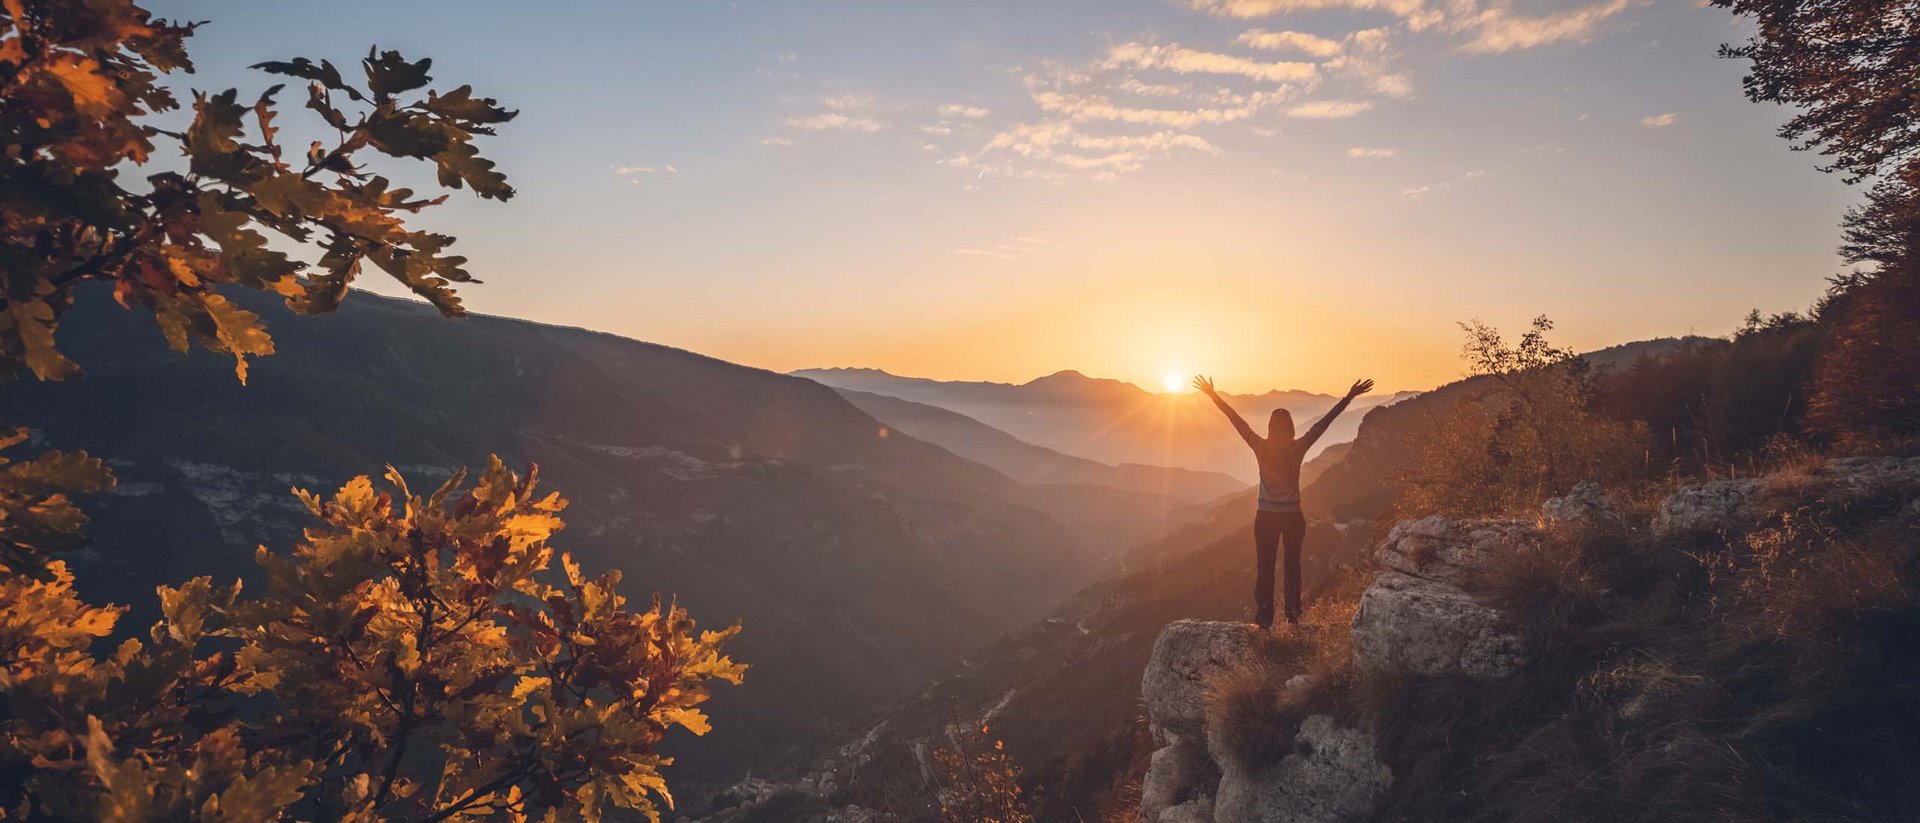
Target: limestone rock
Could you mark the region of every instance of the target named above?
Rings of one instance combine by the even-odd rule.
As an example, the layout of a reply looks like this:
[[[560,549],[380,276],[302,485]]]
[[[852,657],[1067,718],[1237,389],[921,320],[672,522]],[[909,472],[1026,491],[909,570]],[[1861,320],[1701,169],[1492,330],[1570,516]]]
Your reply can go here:
[[[1715,481],[1687,487],[1678,490],[1664,501],[1654,520],[1654,530],[1661,535],[1700,533],[1718,533],[1738,529],[1753,519],[1752,505],[1762,485],[1756,479]]]
[[[1224,769],[1214,803],[1214,823],[1331,823],[1369,811],[1391,782],[1391,771],[1378,760],[1372,735],[1340,725],[1327,714],[1307,716],[1294,740],[1298,749],[1275,766],[1251,772],[1230,764]]]
[[[1150,726],[1155,742],[1164,745],[1176,738],[1203,740],[1207,681],[1215,675],[1231,668],[1247,656],[1254,629],[1247,624],[1190,620],[1181,620],[1168,625],[1157,638],[1141,686],[1141,693],[1151,721]]]
[[[1511,673],[1524,658],[1521,639],[1510,631],[1500,613],[1453,585],[1392,570],[1381,574],[1363,594],[1352,624],[1352,644],[1355,663],[1364,669],[1408,671],[1427,675],[1458,674],[1479,677],[1498,677]]]
[[[1566,495],[1550,499],[1543,504],[1539,523],[1542,528],[1576,528],[1615,524],[1622,521],[1622,515],[1602,486],[1595,483],[1588,482],[1578,484]]]
[[[1156,819],[1152,819],[1157,823],[1214,823],[1215,817],[1211,798],[1200,798],[1166,810]]]
[[[1175,738],[1171,743],[1155,751],[1141,785],[1140,818],[1147,821],[1165,820],[1165,814],[1176,807],[1186,807],[1200,801],[1211,802],[1211,796],[1219,778],[1219,771],[1205,749],[1196,738]]]
[[[1847,491],[1856,494],[1885,493],[1904,493],[1908,495],[1920,493],[1920,458],[1878,457],[1851,457],[1831,461],[1821,472]]]
[[[1541,535],[1532,524],[1516,520],[1457,520],[1437,515],[1398,523],[1394,526],[1384,544],[1377,549],[1375,555],[1385,567],[1396,572],[1458,586],[1495,548],[1511,545],[1537,545]]]

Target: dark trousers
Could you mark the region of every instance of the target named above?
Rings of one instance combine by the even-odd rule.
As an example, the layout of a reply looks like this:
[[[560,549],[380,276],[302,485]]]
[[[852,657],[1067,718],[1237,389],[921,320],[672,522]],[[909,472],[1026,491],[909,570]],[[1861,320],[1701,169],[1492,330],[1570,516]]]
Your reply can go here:
[[[1257,624],[1263,627],[1271,626],[1274,618],[1274,580],[1276,555],[1281,544],[1285,545],[1284,564],[1284,614],[1288,623],[1297,623],[1301,613],[1301,552],[1306,526],[1303,513],[1257,511],[1254,528],[1256,554],[1256,579],[1254,591]]]

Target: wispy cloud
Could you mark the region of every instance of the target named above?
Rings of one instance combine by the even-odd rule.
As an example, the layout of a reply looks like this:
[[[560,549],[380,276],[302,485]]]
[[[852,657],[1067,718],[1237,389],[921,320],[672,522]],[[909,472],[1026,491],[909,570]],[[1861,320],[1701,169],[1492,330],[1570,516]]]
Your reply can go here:
[[[1457,178],[1430,184],[1413,186],[1403,190],[1404,195],[1411,198],[1419,198],[1458,184],[1478,179],[1485,176],[1485,170],[1476,169],[1465,173]]]
[[[1544,16],[1524,16],[1511,14],[1505,7],[1489,6],[1450,23],[1449,27],[1469,33],[1471,38],[1459,47],[1460,51],[1470,53],[1502,53],[1562,42],[1587,42],[1600,33],[1606,21],[1623,11],[1644,4],[1647,0],[1606,0],[1598,3]]]
[[[791,117],[785,120],[786,125],[798,129],[809,131],[846,131],[870,133],[880,131],[884,126],[878,121],[862,116],[852,116],[835,111],[829,111],[807,116]]]
[[[1321,58],[1338,56],[1343,50],[1339,41],[1295,31],[1282,31],[1272,32],[1256,28],[1243,32],[1236,38],[1236,42],[1253,48],[1272,51],[1291,51]]]
[[[960,104],[947,104],[939,107],[938,112],[941,117],[976,119],[987,117],[991,114],[990,110],[982,107]]]
[[[670,163],[662,166],[642,165],[617,165],[612,168],[612,173],[617,177],[624,179],[632,186],[640,186],[645,177],[658,174],[665,175],[673,175],[678,173],[676,167]]]
[[[1670,112],[1643,118],[1639,123],[1644,127],[1650,129],[1664,128],[1675,124],[1679,119],[1679,114]]]
[[[877,105],[877,101],[870,95],[855,93],[841,93],[820,98],[821,104],[830,110],[841,111],[861,110],[870,109]]]
[[[1607,20],[1628,9],[1647,4],[1652,0],[1604,0],[1564,11],[1541,15],[1514,14],[1510,0],[1350,0],[1186,0],[1190,7],[1222,18],[1247,19],[1278,17],[1304,12],[1335,10],[1383,12],[1399,17],[1411,32],[1436,30],[1460,39],[1457,50],[1468,53],[1500,53],[1565,42],[1586,42],[1601,33]],[[1262,40],[1259,29],[1244,35],[1243,43],[1271,42],[1277,47],[1292,45],[1285,39]]]
[[[1422,0],[1187,0],[1191,8],[1221,17],[1240,19],[1253,19],[1302,12],[1334,9],[1384,11],[1407,20],[1410,27],[1419,30],[1439,21],[1440,13],[1427,7]]]
[[[789,138],[776,136],[762,138],[759,142],[765,146],[792,146],[794,141]]]
[[[1305,103],[1288,108],[1286,114],[1291,117],[1309,119],[1339,119],[1352,117],[1371,109],[1373,104],[1368,101],[1325,100]]]
[[[1349,157],[1364,159],[1381,159],[1394,157],[1396,153],[1395,149],[1378,147],[1351,147],[1346,152]]]
[[[1198,73],[1241,76],[1268,83],[1303,83],[1318,77],[1318,68],[1310,62],[1264,62],[1227,54],[1191,49],[1176,44],[1154,45],[1135,42],[1113,46],[1108,50],[1109,65],[1164,70],[1182,74]]]

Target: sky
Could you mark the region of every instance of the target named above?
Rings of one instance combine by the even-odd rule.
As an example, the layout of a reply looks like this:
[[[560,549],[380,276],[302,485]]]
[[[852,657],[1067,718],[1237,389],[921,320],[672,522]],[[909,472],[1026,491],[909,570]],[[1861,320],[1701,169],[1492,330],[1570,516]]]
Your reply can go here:
[[[480,284],[462,290],[470,310],[606,331],[774,370],[854,365],[935,378],[1020,382],[1067,368],[1159,389],[1171,373],[1208,372],[1229,392],[1290,388],[1333,392],[1366,375],[1384,390],[1426,389],[1461,376],[1459,322],[1478,319],[1517,332],[1536,314],[1554,319],[1560,344],[1586,349],[1657,336],[1730,333],[1749,310],[1804,310],[1839,269],[1837,221],[1859,195],[1774,134],[1790,112],[1741,97],[1742,63],[1716,57],[1717,46],[1746,38],[1747,24],[1689,0],[821,0],[527,3],[517,2],[150,0],[158,15],[210,22],[189,42],[198,70],[175,85],[253,93],[275,81],[245,66],[301,55],[349,66],[372,45],[432,59],[439,88],[468,84],[521,113],[483,146],[519,191],[507,204],[458,195],[417,223],[455,235]],[[281,124],[312,117],[291,93]]]

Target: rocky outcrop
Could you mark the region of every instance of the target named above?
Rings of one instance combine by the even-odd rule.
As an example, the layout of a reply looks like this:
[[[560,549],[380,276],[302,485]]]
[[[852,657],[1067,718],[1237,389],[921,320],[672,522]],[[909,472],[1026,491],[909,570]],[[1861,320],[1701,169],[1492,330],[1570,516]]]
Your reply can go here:
[[[1754,520],[1756,499],[1763,486],[1758,480],[1744,479],[1709,482],[1679,489],[1663,502],[1653,521],[1653,529],[1661,535],[1677,535],[1726,532]]]
[[[1459,520],[1437,515],[1396,523],[1385,542],[1375,552],[1375,558],[1388,570],[1457,587],[1465,582],[1473,569],[1495,551],[1507,546],[1537,546],[1542,536],[1533,524],[1518,520]]]
[[[1528,660],[1524,642],[1508,618],[1471,594],[1474,579],[1491,559],[1505,554],[1541,550],[1550,533],[1563,529],[1649,527],[1661,535],[1732,535],[1760,526],[1778,515],[1780,499],[1817,499],[1834,508],[1867,506],[1920,520],[1920,458],[1853,458],[1758,479],[1715,481],[1677,489],[1661,504],[1650,520],[1628,517],[1603,488],[1588,483],[1544,504],[1536,520],[1472,520],[1430,517],[1399,523],[1373,554],[1381,570],[1361,596],[1351,627],[1352,662],[1360,672],[1495,678],[1511,675]],[[1157,749],[1142,785],[1141,819],[1149,823],[1307,823],[1365,816],[1394,783],[1391,769],[1381,761],[1373,734],[1320,712],[1300,719],[1289,746],[1277,763],[1249,763],[1229,745],[1226,730],[1209,728],[1204,708],[1209,678],[1241,666],[1256,649],[1250,626],[1182,620],[1167,627],[1156,645],[1141,687]],[[1626,700],[1621,716],[1631,719],[1643,711],[1651,693]],[[1294,674],[1283,683],[1286,690],[1315,688],[1310,677]],[[1286,702],[1292,705],[1322,705],[1321,697]]]
[[[1245,624],[1181,620],[1167,627],[1157,642],[1141,687],[1155,741],[1158,745],[1142,783],[1141,818],[1150,823],[1328,823],[1366,811],[1390,782],[1391,774],[1375,755],[1372,734],[1342,725],[1329,715],[1312,715],[1301,723],[1292,752],[1275,764],[1255,766],[1241,763],[1207,727],[1205,708],[1208,683],[1215,676],[1244,663],[1252,652],[1252,628]],[[1308,688],[1308,678],[1290,679],[1288,688]]]
[[[1454,585],[1397,572],[1385,572],[1363,594],[1353,622],[1352,642],[1354,662],[1365,671],[1395,670],[1427,675],[1459,674],[1476,677],[1502,677],[1514,671],[1523,659],[1523,643],[1507,626],[1501,615]]]
[[[1514,520],[1457,520],[1436,516],[1398,523],[1374,555],[1386,569],[1363,594],[1351,627],[1355,665],[1370,671],[1404,671],[1427,675],[1456,674],[1478,677],[1499,677],[1511,673],[1523,659],[1523,644],[1498,612],[1486,606],[1462,588],[1478,565],[1496,550],[1527,550],[1538,545],[1541,535],[1534,525]]]
[[[1222,756],[1223,770],[1213,802],[1215,823],[1252,823],[1336,821],[1369,811],[1391,783],[1391,771],[1377,759],[1373,734],[1341,726],[1327,714],[1306,717],[1294,739],[1295,751],[1270,768],[1249,771],[1230,756]]]
[[[1566,495],[1548,500],[1542,507],[1539,523],[1542,529],[1573,528],[1589,528],[1623,524],[1624,519],[1615,502],[1599,484],[1588,482],[1577,485]]]
[[[1254,630],[1246,624],[1182,620],[1168,625],[1156,640],[1141,688],[1155,742],[1164,746],[1176,736],[1200,741],[1205,719],[1205,692],[1209,680],[1246,660]]]

